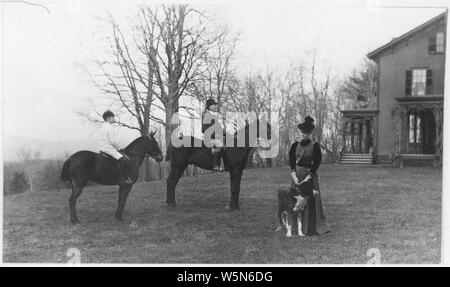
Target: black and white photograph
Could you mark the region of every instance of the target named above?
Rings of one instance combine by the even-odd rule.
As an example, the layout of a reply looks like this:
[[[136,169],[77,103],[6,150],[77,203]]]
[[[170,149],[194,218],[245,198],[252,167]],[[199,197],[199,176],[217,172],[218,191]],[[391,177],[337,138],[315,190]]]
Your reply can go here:
[[[447,1],[356,0],[340,1],[248,1],[149,1],[19,0],[0,1],[2,125],[1,265],[12,266],[85,266],[132,265],[159,266],[237,266],[370,265],[388,266],[448,264],[445,202],[448,134],[449,116],[443,112],[449,81],[446,65],[448,13]],[[227,280],[228,275],[197,277],[182,273],[177,281],[211,284]],[[240,274],[238,281],[272,281],[270,273]]]

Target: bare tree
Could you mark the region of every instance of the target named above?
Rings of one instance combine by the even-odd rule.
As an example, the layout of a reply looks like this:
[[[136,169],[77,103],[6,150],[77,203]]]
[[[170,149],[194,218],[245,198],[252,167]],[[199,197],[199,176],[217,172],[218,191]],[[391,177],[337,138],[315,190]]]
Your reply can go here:
[[[375,63],[366,59],[364,59],[360,68],[354,70],[351,75],[345,77],[339,87],[339,93],[341,93],[345,100],[348,108],[374,108],[376,104],[376,99],[378,76],[379,78],[377,67]]]
[[[280,129],[279,132],[280,148],[279,157],[281,161],[281,164],[287,164],[288,160],[287,156],[287,152],[296,134],[296,125],[297,125],[301,107],[300,101],[305,100],[301,93],[301,89],[303,86],[303,78],[296,72],[303,71],[293,64],[291,64],[290,68],[277,80],[277,88],[279,91],[279,105],[277,109],[279,116],[279,125]]]
[[[35,171],[36,173],[35,167],[36,161],[40,158],[41,154],[41,150],[37,149],[33,151],[31,148],[27,147],[22,147],[16,154],[17,157],[22,164],[23,164],[25,172],[28,178],[30,192],[33,192],[34,188],[34,183]]]
[[[200,102],[204,102],[209,98],[217,99],[218,104],[218,110],[221,111],[222,107],[230,102],[231,96],[227,87],[233,76],[234,72],[232,65],[236,46],[238,42],[238,37],[230,32],[229,28],[226,26],[217,30],[216,34],[218,35],[215,45],[209,50],[204,59],[205,71],[200,80],[194,83],[194,95]]]
[[[314,50],[311,66],[310,74],[310,78],[312,102],[312,113],[315,118],[316,122],[316,140],[322,144],[326,118],[328,113],[328,101],[331,84],[330,70],[326,69],[324,77],[322,80],[318,79],[317,64],[317,60],[316,53]]]
[[[154,69],[149,56],[145,50],[145,45],[153,40],[147,34],[147,30],[142,29],[141,23],[135,24],[136,32],[127,38],[114,18],[110,15],[108,22],[111,29],[112,40],[109,46],[110,56],[107,60],[95,60],[98,73],[90,73],[93,82],[100,91],[105,95],[108,100],[108,105],[120,114],[118,124],[124,127],[138,131],[142,135],[147,135],[150,131],[152,123],[162,122],[159,118],[152,115],[152,110],[159,108],[155,101],[155,91],[153,82],[154,74]],[[97,123],[101,122],[101,111],[97,111],[94,107],[94,109],[80,112],[84,119],[90,122]],[[150,161],[146,157],[145,164],[145,180],[150,180]],[[154,29],[154,26],[148,26],[147,29]]]
[[[269,99],[263,90],[262,80],[263,76],[258,73],[253,74],[248,74],[242,81],[234,77],[228,82],[228,91],[230,94],[230,100],[228,104],[228,110],[243,113],[254,113],[258,117],[268,113]],[[256,149],[252,149],[249,155],[249,159],[247,163],[247,167],[252,167],[254,155],[255,155]],[[236,130],[242,127],[245,121],[249,120],[248,118],[244,121],[234,123],[234,128]],[[265,165],[261,158],[256,154],[256,158],[259,162],[261,166],[265,166]]]
[[[208,18],[202,13],[185,5],[171,5],[154,7],[142,6],[132,28],[133,32],[131,36],[126,36],[112,16],[108,19],[112,30],[113,40],[110,48],[114,58],[96,62],[101,74],[93,75],[95,85],[110,99],[110,106],[114,107],[127,118],[118,122],[122,126],[139,131],[142,135],[147,134],[152,125],[161,125],[165,132],[165,145],[170,142],[171,135],[176,123],[172,123],[172,117],[181,109],[191,110],[189,106],[179,106],[181,96],[190,96],[193,85],[205,73],[205,66],[204,62],[209,50],[221,39],[221,35],[217,35],[209,26]],[[100,112],[84,114],[84,118],[92,122],[98,122]]]
[[[277,119],[272,119],[272,113],[274,109],[277,99],[276,83],[275,72],[267,63],[266,68],[264,72],[257,75],[258,83],[259,81],[260,88],[265,104],[264,112],[267,116],[267,120],[272,124],[272,120],[279,120]],[[273,163],[272,162],[272,158],[266,158],[265,162],[267,167],[272,167]],[[259,158],[259,155],[257,149],[256,151]]]
[[[155,80],[158,87],[158,91],[155,95],[162,104],[165,114],[164,126],[166,130],[165,142],[169,142],[174,126],[171,122],[173,115],[182,108],[190,110],[191,107],[180,106],[179,101],[181,96],[188,95],[196,81],[198,81],[205,71],[205,66],[203,60],[207,56],[208,52],[221,37],[213,34],[208,28],[208,20],[206,16],[200,12],[185,5],[177,5],[175,6],[162,6],[161,10],[147,8],[143,8],[144,17],[150,23],[155,26],[157,30],[153,32],[154,44],[149,46],[148,53],[152,64],[155,70]]]

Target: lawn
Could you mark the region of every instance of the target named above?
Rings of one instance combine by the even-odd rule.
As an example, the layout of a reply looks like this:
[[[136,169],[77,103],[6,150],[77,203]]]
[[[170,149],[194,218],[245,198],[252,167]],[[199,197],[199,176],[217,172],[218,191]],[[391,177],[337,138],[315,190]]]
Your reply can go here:
[[[177,207],[170,209],[165,206],[165,181],[136,184],[128,199],[122,223],[114,219],[117,197],[117,187],[92,186],[85,189],[78,202],[78,214],[82,225],[70,225],[68,205],[69,189],[5,196],[4,201],[4,231],[3,262],[29,262],[64,263],[69,260],[66,253],[69,248],[79,248],[82,263],[333,263],[366,264],[371,257],[366,254],[371,247],[379,250],[381,263],[440,263],[442,171],[438,169],[426,168],[353,167],[323,165],[320,169],[322,196],[325,214],[333,232],[323,236],[286,238],[284,232],[278,233],[274,232],[277,222],[276,210],[277,188],[288,185],[289,179],[288,168],[246,170],[242,179],[240,212],[231,212],[224,209],[229,199],[229,175],[225,173],[182,178],[177,190]]]

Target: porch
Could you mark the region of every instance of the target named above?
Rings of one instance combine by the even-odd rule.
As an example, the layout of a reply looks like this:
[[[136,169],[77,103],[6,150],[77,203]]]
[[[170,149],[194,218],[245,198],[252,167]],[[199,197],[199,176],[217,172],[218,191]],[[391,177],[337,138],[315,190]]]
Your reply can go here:
[[[341,111],[342,115],[341,123],[342,133],[342,149],[340,155],[340,164],[373,164],[376,153],[376,149],[374,144],[376,141],[376,117],[379,110],[359,109],[354,110],[345,110]]]
[[[399,111],[398,155],[398,164],[401,168],[405,166],[405,162],[409,162],[424,163],[429,162],[435,167],[441,164],[442,157],[443,105],[443,96],[428,96],[424,97],[406,97],[396,98],[398,103]]]

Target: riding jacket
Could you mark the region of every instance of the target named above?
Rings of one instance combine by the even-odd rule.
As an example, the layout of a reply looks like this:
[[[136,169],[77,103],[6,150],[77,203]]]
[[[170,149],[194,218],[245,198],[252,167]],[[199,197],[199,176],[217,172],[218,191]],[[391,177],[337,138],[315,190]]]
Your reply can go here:
[[[220,127],[223,131],[224,127],[224,124],[219,113],[208,110],[206,110],[203,115],[202,120],[202,137],[206,130],[215,124],[219,124]],[[214,145],[214,146],[218,147],[222,147],[223,143],[221,139],[217,136],[215,132],[211,134],[211,138]]]
[[[101,146],[100,150],[110,155],[117,160],[119,160],[119,159],[124,156],[118,151],[123,148],[120,143],[117,132],[117,128],[112,124],[105,122],[102,127],[101,130]]]

